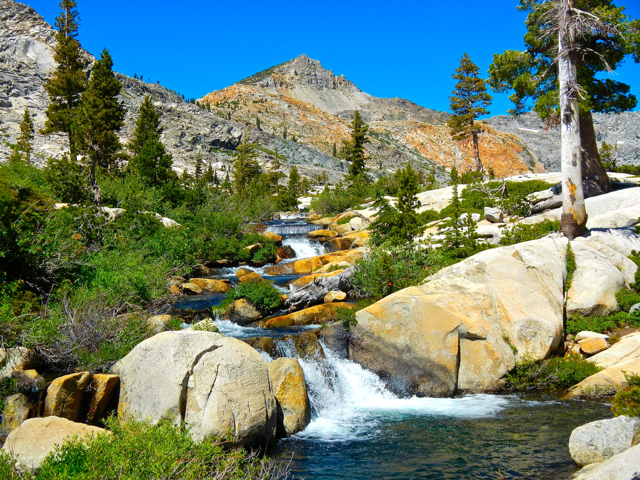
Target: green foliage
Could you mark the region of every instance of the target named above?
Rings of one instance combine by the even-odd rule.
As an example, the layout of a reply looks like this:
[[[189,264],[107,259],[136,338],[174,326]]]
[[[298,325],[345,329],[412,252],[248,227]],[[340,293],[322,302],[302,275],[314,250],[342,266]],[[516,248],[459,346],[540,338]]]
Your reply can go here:
[[[50,158],[44,171],[45,177],[56,200],[64,203],[83,204],[89,200],[89,191],[87,188],[86,176],[82,166],[75,160],[71,160],[67,155],[63,155],[60,159]]]
[[[187,479],[271,479],[288,478],[288,472],[267,458],[260,459],[240,449],[226,447],[222,441],[211,436],[196,444],[185,429],[166,421],[157,425],[129,422],[121,425],[113,418],[106,422],[111,434],[98,435],[86,443],[74,438],[59,446],[45,460],[40,471],[33,475],[22,476],[12,472],[12,460],[6,455],[0,456],[0,471],[6,479],[31,478],[35,480],[55,480],[70,479],[85,480],[120,479],[124,480]]]
[[[278,308],[282,305],[282,294],[269,282],[265,280],[257,282],[241,283],[227,293],[227,297],[235,300],[244,298],[264,313],[270,312]]]
[[[160,139],[163,130],[160,124],[160,116],[157,112],[150,97],[146,95],[140,107],[140,111],[133,137],[128,146],[132,154],[128,166],[129,172],[139,178],[145,186],[163,186],[174,180],[175,175],[172,169],[172,156],[166,152],[165,148]]]
[[[94,63],[87,89],[82,95],[82,101],[79,107],[77,131],[80,151],[87,156],[90,167],[90,181],[92,188],[96,189],[95,168],[100,167],[114,173],[117,168],[117,157],[122,147],[118,137],[118,133],[124,124],[125,109],[118,99],[123,86],[115,77],[113,71],[113,62],[108,51],[104,49],[99,60]]]
[[[334,311],[338,320],[338,321],[342,322],[344,327],[346,331],[349,331],[351,326],[357,325],[356,314],[356,309],[350,308],[339,308]]]
[[[640,303],[640,293],[636,289],[632,288],[622,288],[616,295],[616,299],[618,304],[618,308],[623,312],[629,312],[629,311],[633,305]]]
[[[87,84],[87,76],[84,70],[88,64],[82,54],[78,37],[79,15],[76,9],[76,0],[61,0],[60,5],[61,11],[55,22],[56,31],[55,36],[54,59],[57,65],[55,70],[44,86],[49,97],[50,103],[46,112],[47,118],[42,134],[61,132],[67,135],[69,139],[71,159],[75,159],[77,152],[76,146],[77,140],[76,128],[77,124],[78,108],[81,101],[81,94],[85,91]]]
[[[475,120],[489,113],[486,108],[490,105],[492,97],[487,93],[486,82],[479,75],[479,70],[466,52],[460,60],[460,66],[453,75],[454,79],[458,81],[452,94],[449,98],[452,114],[447,124],[451,131],[451,135],[454,140],[463,140],[472,137],[477,171],[483,170],[478,151],[478,134],[481,129]]]
[[[367,187],[362,185],[358,189],[354,184],[347,186],[341,183],[337,183],[334,188],[326,187],[320,195],[311,200],[311,209],[320,214],[327,215],[334,215],[355,208],[364,202],[368,195]]]
[[[602,369],[585,360],[579,355],[568,355],[564,357],[553,357],[545,360],[527,361],[517,364],[514,370],[508,374],[506,388],[512,390],[528,390],[546,388],[558,388],[567,389],[601,370]]]
[[[6,404],[5,402],[7,397],[12,395],[18,393],[17,382],[15,378],[8,377],[0,380],[0,412],[4,411]],[[0,468],[0,472],[2,471]],[[0,477],[1,478],[5,477]]]
[[[372,249],[370,253],[361,260],[357,262],[352,282],[354,290],[359,296],[373,298],[378,300],[396,291],[419,284],[423,279],[442,266],[442,258],[437,250],[416,248],[411,243],[406,245],[392,246],[383,245]]]
[[[615,416],[627,415],[633,417],[640,417],[640,375],[625,372],[625,378],[628,385],[626,388],[616,394],[612,401],[612,411]]]
[[[415,172],[408,162],[406,168],[400,170],[399,179],[397,208],[393,207],[379,194],[374,206],[381,208],[377,218],[371,226],[371,239],[373,244],[378,245],[385,243],[392,245],[410,243],[422,232],[420,218],[416,211],[419,205],[416,195],[418,191],[418,180]]]
[[[356,110],[352,116],[351,131],[351,138],[347,141],[343,141],[342,156],[350,163],[349,170],[349,178],[353,181],[358,177],[364,174],[366,169],[366,159],[365,144],[369,142],[368,135],[368,126],[363,120],[359,110]]]
[[[588,317],[584,317],[577,315],[570,316],[567,320],[566,333],[571,334],[575,334],[581,331],[591,331],[599,333],[610,332],[618,328],[623,328],[627,326],[636,327],[640,327],[640,317],[634,316],[630,316],[625,312],[617,312],[608,316],[602,317],[594,316]]]
[[[577,268],[576,260],[575,259],[575,255],[572,251],[570,243],[567,246],[566,260],[567,268],[567,276],[565,288],[565,291],[567,291],[571,288],[573,277]]]
[[[531,225],[514,225],[513,227],[504,229],[504,235],[501,241],[501,245],[506,246],[537,239],[542,237],[550,233],[558,232],[560,227],[560,222],[547,219],[543,221],[543,222]]]
[[[557,63],[553,60],[557,54],[558,36],[545,34],[549,29],[548,13],[554,3],[541,0],[521,0],[518,9],[527,13],[525,41],[526,51],[507,50],[502,54],[495,54],[490,69],[490,85],[497,92],[514,92],[510,97],[514,104],[513,115],[529,110],[528,99],[535,100],[534,110],[542,117],[546,119],[555,114],[559,100]],[[610,68],[614,70],[622,64],[628,55],[640,61],[640,37],[637,33],[640,22],[623,14],[624,7],[618,7],[610,0],[575,0],[574,7],[596,16],[615,27],[619,33],[605,35],[595,32],[578,37],[577,43],[581,51],[577,72],[579,84],[582,88],[580,98],[581,111],[619,112],[633,109],[637,103],[636,97],[630,93],[630,86],[599,74]]]
[[[9,158],[9,162],[25,162],[30,165],[31,161],[32,143],[33,142],[35,130],[28,108],[25,108],[23,119],[19,127],[20,133],[16,144],[13,148],[13,152]]]

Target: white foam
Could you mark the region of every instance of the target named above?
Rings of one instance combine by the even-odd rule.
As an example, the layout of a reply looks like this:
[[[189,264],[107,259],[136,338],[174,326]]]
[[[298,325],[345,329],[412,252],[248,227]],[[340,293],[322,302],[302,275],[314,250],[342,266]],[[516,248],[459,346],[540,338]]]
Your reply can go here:
[[[305,236],[297,235],[285,238],[282,242],[283,245],[289,245],[294,251],[297,259],[307,258],[326,254],[324,248],[317,240],[312,240]]]
[[[305,374],[305,378],[309,387],[312,406],[312,423],[296,437],[328,442],[362,441],[376,435],[380,420],[403,419],[409,416],[444,416],[470,418],[492,416],[508,407],[511,401],[509,397],[490,395],[472,395],[459,398],[401,398],[389,391],[379,377],[354,362],[337,358],[326,348],[325,359],[318,361],[299,360]]]

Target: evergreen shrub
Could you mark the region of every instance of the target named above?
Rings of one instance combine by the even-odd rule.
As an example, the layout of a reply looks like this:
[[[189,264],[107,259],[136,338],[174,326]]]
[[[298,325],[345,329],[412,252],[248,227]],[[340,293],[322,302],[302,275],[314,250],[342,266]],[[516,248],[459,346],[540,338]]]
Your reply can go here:
[[[601,370],[602,369],[585,360],[579,355],[569,355],[562,357],[554,357],[543,360],[527,360],[516,365],[515,369],[506,376],[507,383],[506,388],[510,390],[530,390],[544,388],[560,388],[567,389]]]

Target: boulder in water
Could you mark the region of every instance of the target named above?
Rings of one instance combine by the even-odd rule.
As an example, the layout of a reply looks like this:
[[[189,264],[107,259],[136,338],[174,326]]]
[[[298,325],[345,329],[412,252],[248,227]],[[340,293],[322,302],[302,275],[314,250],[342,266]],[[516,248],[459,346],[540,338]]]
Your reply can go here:
[[[357,324],[351,327],[350,357],[381,376],[391,389],[402,393],[429,396],[448,396],[460,391],[478,392],[496,390],[502,386],[504,375],[513,368],[516,359],[532,358],[543,359],[558,347],[563,339],[563,289],[566,273],[566,239],[545,238],[512,246],[484,251],[439,272],[419,287],[412,287],[395,293],[356,314]]]
[[[601,463],[591,464],[585,467],[574,476],[571,480],[636,480],[640,473],[640,468],[638,464],[638,458],[640,458],[640,445],[637,445],[616,455]]]
[[[308,233],[306,234],[310,238],[317,239],[321,241],[325,239],[328,239],[338,237],[338,233],[336,231],[330,230],[316,230]]]
[[[311,408],[303,370],[296,358],[280,358],[268,363],[269,375],[274,394],[278,403],[278,436],[283,437],[295,434],[305,429],[311,419]]]
[[[278,245],[282,240],[282,236],[272,232],[266,231],[265,231],[261,233],[261,235],[274,242]]]
[[[572,457],[578,466],[583,466],[594,463],[600,463],[640,443],[640,418],[621,416],[612,419],[608,419],[592,422],[577,428],[572,431],[569,442],[569,449]]]
[[[290,312],[299,309],[322,303],[329,303],[325,299],[330,292],[337,292],[341,293],[351,289],[351,279],[354,273],[354,267],[349,267],[334,275],[319,275],[314,278],[308,283],[297,289],[290,284],[290,292],[285,303]],[[345,297],[339,300],[344,300]]]
[[[166,418],[177,424],[184,422],[197,441],[208,435],[223,437],[230,433],[235,443],[247,446],[261,444],[276,439],[277,415],[276,401],[271,390],[267,364],[258,352],[242,341],[211,332],[185,330],[178,332],[164,332],[142,342],[113,367],[113,371],[120,376],[121,390],[118,412],[122,419],[146,420],[154,424]]]
[[[278,263],[283,260],[291,259],[295,258],[296,254],[293,248],[289,245],[286,245],[279,247],[276,252],[276,256],[277,262]]]
[[[249,301],[243,298],[241,298],[234,301],[229,312],[225,312],[224,317],[240,325],[245,325],[257,321],[263,317],[262,313]]]
[[[242,276],[238,279],[239,283],[254,283],[262,281],[264,279],[256,272],[252,272]]]
[[[353,242],[350,238],[340,237],[338,238],[334,238],[324,243],[324,247],[328,253],[331,253],[344,250],[348,250],[351,246]]]
[[[340,302],[344,301],[347,297],[347,293],[340,291],[330,291],[324,298],[324,303],[329,303]]]
[[[296,312],[290,314],[269,319],[265,324],[265,328],[279,328],[295,326],[316,325],[323,325],[338,320],[336,310],[341,309],[352,309],[356,307],[348,303],[339,302],[339,303],[324,304],[318,305]]]
[[[239,267],[241,268],[238,268],[235,274],[236,277],[241,277],[249,274],[254,273],[254,271],[250,269],[243,267]]]

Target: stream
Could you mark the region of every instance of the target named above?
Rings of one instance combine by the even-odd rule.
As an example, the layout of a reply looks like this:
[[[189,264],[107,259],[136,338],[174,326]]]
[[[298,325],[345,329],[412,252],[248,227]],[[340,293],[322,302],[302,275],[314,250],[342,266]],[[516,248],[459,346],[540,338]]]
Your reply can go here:
[[[305,374],[312,408],[312,421],[304,431],[270,446],[266,454],[288,465],[296,479],[497,479],[565,479],[577,470],[568,450],[568,440],[573,429],[591,421],[612,417],[609,406],[600,402],[578,401],[562,401],[554,394],[511,395],[499,394],[468,395],[454,398],[401,398],[389,391],[375,374],[346,359],[339,359],[324,347],[324,358],[300,358],[292,341],[285,341],[283,337],[302,333],[319,327],[301,327],[282,329],[245,328],[228,321],[216,320],[219,331],[225,335],[241,339],[267,336],[275,338],[279,356],[298,358]],[[283,236],[283,244],[292,246],[298,259],[324,254],[323,246],[302,234],[318,228],[302,219],[286,219],[268,223],[268,230]],[[207,308],[220,302],[225,295],[201,295],[184,298],[175,308]],[[286,292],[285,285],[301,275],[273,277],[264,274],[263,268],[252,268]],[[234,278],[236,268],[223,271],[223,278]],[[272,359],[266,352],[260,352],[267,361]]]

